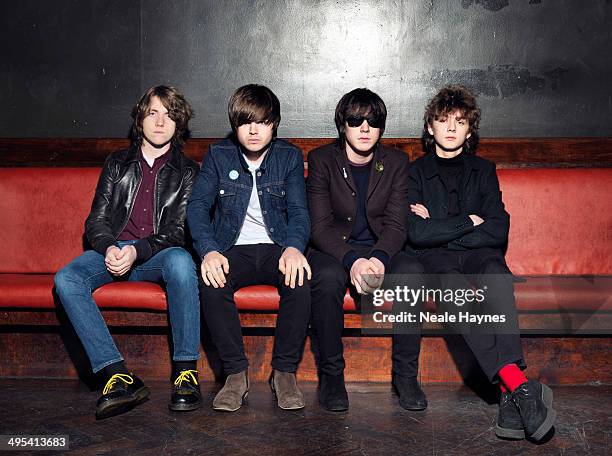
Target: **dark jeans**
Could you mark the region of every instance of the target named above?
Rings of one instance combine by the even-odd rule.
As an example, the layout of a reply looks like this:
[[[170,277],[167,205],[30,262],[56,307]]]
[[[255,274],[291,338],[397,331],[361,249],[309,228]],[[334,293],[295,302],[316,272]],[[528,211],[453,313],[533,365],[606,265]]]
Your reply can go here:
[[[200,277],[200,296],[204,316],[211,334],[212,341],[217,348],[225,374],[233,374],[244,371],[249,365],[245,354],[238,311],[234,299],[234,293],[241,288],[253,285],[272,285],[278,289],[280,296],[272,358],[272,368],[284,372],[295,372],[301,359],[310,313],[310,283],[305,276],[303,286],[297,286],[293,289],[284,285],[284,275],[279,271],[278,264],[283,249],[275,244],[255,244],[235,246],[222,254],[228,259],[230,269],[225,286],[220,288],[205,285]]]
[[[313,272],[312,287],[312,311],[311,324],[313,332],[313,344],[318,353],[319,369],[320,373],[337,376],[343,372],[345,365],[343,354],[342,332],[344,327],[344,318],[343,303],[346,290],[350,286],[353,295],[355,291],[350,281],[349,274],[340,261],[325,253],[312,249],[307,256]],[[392,355],[394,374],[411,377],[417,375],[421,338],[419,323],[408,333],[394,331]],[[385,276],[401,274],[406,276],[406,280],[415,280],[415,284],[404,284],[416,288],[421,287],[423,268],[415,256],[400,252],[391,258],[385,272]],[[381,288],[392,287],[385,278]]]
[[[136,262],[132,268],[126,275],[119,279],[111,275],[106,268],[104,256],[92,250],[85,252],[60,270],[55,277],[55,285],[57,293],[66,312],[89,357],[94,373],[113,363],[123,360],[111,336],[97,305],[92,296],[92,292],[103,285],[118,280],[157,282],[165,284],[168,303],[168,311],[174,347],[173,361],[190,361],[199,359],[200,327],[200,307],[198,301],[198,295],[196,269],[190,253],[179,247],[171,247],[162,250],[144,262]],[[119,241],[119,245],[132,244],[136,241]]]
[[[491,314],[504,313],[507,321],[504,332],[484,331],[473,325],[469,331],[462,330],[462,335],[484,372],[491,382],[497,382],[497,373],[505,365],[513,363],[524,369],[526,365],[524,361],[519,331],[512,278],[501,251],[493,248],[482,248],[459,251],[442,248],[426,250],[419,258],[427,274],[436,274],[449,275],[440,277],[440,285],[446,289],[467,289],[477,285],[480,289],[484,286],[488,287],[487,297],[484,302],[483,313]],[[467,278],[463,278],[460,274],[475,275],[476,284],[470,283]],[[451,307],[444,310],[452,311]],[[508,331],[508,327],[515,330]],[[440,302],[437,309],[440,311]]]

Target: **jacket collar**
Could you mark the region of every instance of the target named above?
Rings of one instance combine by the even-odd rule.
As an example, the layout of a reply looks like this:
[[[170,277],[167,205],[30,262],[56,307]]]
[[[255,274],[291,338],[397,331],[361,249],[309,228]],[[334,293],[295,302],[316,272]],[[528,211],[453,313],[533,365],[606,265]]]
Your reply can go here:
[[[369,182],[367,198],[369,199],[372,195],[374,191],[382,177],[384,172],[385,160],[387,154],[386,149],[381,146],[379,141],[376,147],[372,161],[372,165]]]
[[[175,146],[171,146],[171,148],[165,153],[170,154],[167,163],[167,165],[177,170],[181,169],[180,168],[180,157],[181,153],[179,148]],[[141,151],[141,147],[136,145],[132,145],[129,150],[126,159],[126,163],[137,162],[139,161],[142,153]]]
[[[384,170],[386,151],[381,145],[379,141],[375,147],[374,154],[371,162],[372,166],[369,179],[367,199],[369,199],[382,177]],[[350,188],[354,191],[356,191],[356,187],[350,170],[350,165],[341,141],[337,141],[335,145],[335,160],[339,169]]]
[[[349,168],[349,163],[344,150],[342,142],[338,140],[335,144],[334,149],[334,157],[339,170],[350,188],[354,191],[356,191],[356,186]]]

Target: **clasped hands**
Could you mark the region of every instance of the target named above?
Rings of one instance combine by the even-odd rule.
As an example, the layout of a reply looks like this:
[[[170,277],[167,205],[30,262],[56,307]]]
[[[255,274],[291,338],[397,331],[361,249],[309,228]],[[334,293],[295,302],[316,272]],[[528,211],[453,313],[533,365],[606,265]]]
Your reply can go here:
[[[355,261],[350,271],[350,280],[360,294],[368,294],[372,292],[381,285],[384,277],[385,269],[384,264],[378,259],[373,257],[369,259],[361,258]],[[411,204],[410,208],[412,212],[424,219],[430,218],[428,210],[423,204]],[[469,216],[475,226],[479,225],[485,221],[477,215],[471,214]]]
[[[121,276],[130,270],[137,257],[137,253],[135,247],[132,245],[126,245],[121,248],[114,245],[107,248],[105,258],[105,264],[108,271],[115,276]]]
[[[385,266],[377,257],[371,257],[370,259],[364,258],[357,259],[353,264],[350,270],[350,278],[351,282],[359,294],[370,294],[382,284],[385,272]]]

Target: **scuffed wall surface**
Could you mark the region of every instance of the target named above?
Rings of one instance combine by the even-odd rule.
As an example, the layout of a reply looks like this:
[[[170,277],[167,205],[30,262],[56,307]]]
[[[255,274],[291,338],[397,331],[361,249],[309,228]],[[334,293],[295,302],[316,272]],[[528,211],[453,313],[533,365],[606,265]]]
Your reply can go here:
[[[67,2],[21,2],[2,15],[2,41],[10,50],[0,65],[1,93],[0,136],[126,136],[130,108],[142,91],[152,84],[169,83],[181,88],[198,113],[191,126],[195,137],[218,137],[228,133],[226,106],[229,95],[237,86],[252,82],[268,85],[278,94],[282,105],[281,136],[310,137],[334,136],[333,110],[342,93],[363,85],[379,93],[387,103],[389,113],[386,136],[420,136],[423,107],[439,86],[452,82],[467,84],[477,93],[483,110],[482,135],[492,137],[567,136],[612,136],[612,6],[609,0],[577,1],[561,0],[329,1],[284,0],[266,1],[232,0],[223,1]]]
[[[140,91],[140,2],[63,0],[51,1],[20,0],[16,2],[4,2],[0,17],[0,45],[2,52],[0,63],[0,137],[83,137],[126,136],[131,119],[130,111]]]

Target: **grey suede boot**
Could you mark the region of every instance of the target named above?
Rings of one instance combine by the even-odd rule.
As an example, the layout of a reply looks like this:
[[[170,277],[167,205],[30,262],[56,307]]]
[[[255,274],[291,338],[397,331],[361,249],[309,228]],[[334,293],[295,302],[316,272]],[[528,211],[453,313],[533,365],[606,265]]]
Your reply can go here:
[[[304,408],[305,405],[303,395],[297,385],[295,373],[284,372],[273,370],[269,381],[272,392],[274,393],[277,399],[278,405],[281,409],[288,410],[294,410]]]
[[[238,410],[242,406],[243,400],[247,397],[249,388],[247,372],[246,370],[239,373],[227,375],[224,387],[218,392],[213,401],[213,409],[221,411],[228,411],[230,412]]]

